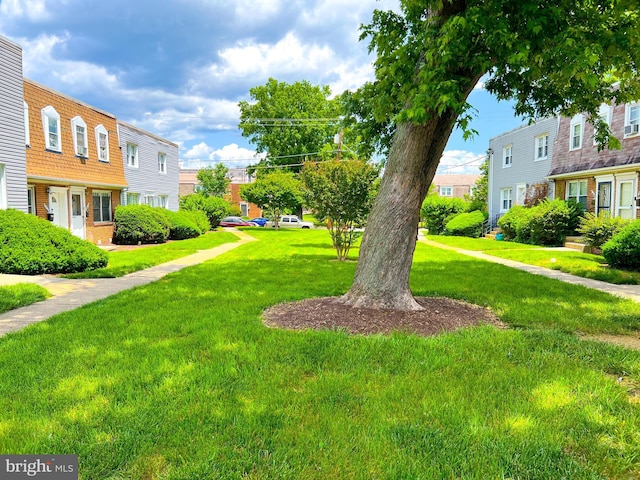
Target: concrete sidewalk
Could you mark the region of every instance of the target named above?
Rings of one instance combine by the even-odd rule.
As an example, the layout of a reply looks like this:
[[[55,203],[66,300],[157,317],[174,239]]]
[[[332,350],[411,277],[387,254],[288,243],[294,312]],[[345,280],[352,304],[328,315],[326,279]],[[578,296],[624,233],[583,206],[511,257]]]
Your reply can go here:
[[[462,249],[445,245],[428,239],[420,234],[419,241],[433,247],[454,251],[458,253],[525,271],[532,274],[539,275],[569,283],[583,286],[608,293],[612,295],[630,299],[640,303],[640,285],[616,285],[601,281],[580,277],[562,272],[541,267],[526,264],[507,259],[489,255],[481,252]],[[563,249],[561,247],[552,250]]]
[[[257,240],[246,233],[238,230],[227,229],[240,238],[238,242],[225,244],[184,257],[118,278],[90,279],[70,279],[54,277],[12,275],[0,274],[0,285],[7,285],[19,283],[33,283],[41,285],[51,293],[52,297],[46,300],[0,314],[0,336],[12,331],[18,330],[30,324],[44,320],[59,313],[75,309],[81,306],[107,297],[125,290],[151,283],[171,273],[176,272],[184,268],[205,262],[244,244]]]

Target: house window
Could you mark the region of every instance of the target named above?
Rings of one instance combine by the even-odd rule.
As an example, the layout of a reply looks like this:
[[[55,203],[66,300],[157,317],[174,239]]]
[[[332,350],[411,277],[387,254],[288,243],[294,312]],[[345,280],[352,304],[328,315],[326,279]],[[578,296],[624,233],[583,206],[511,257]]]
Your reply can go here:
[[[583,120],[582,115],[576,115],[572,120],[570,126],[570,150],[580,149],[582,145]]]
[[[536,147],[535,160],[537,161],[547,159],[548,155],[548,134],[547,134],[536,137],[535,142]]]
[[[603,103],[599,109],[598,117],[605,123],[610,127],[611,125],[611,112],[612,110],[610,105]],[[597,145],[596,138],[596,133],[594,128],[594,133],[593,140],[594,146]]]
[[[240,202],[240,207],[242,216],[249,216],[249,204],[246,202]]]
[[[512,163],[512,145],[508,145],[508,146],[503,147],[503,168],[511,167]]]
[[[527,187],[528,186],[524,183],[520,184],[517,184],[516,187],[516,201],[515,199],[516,205],[524,206],[526,198]]]
[[[158,201],[158,206],[166,209],[167,207],[168,209],[168,196],[166,195],[160,195],[157,197]]]
[[[167,172],[166,167],[166,154],[162,153],[158,153],[158,169],[159,173],[164,174],[168,173]]]
[[[442,186],[439,188],[439,192],[440,196],[444,196],[449,197],[453,196],[453,187],[449,186]]]
[[[93,219],[95,223],[104,222],[109,222],[112,220],[111,211],[111,192],[105,191],[93,191]]]
[[[5,169],[5,165],[0,163],[0,209],[5,210],[8,206],[7,193],[6,180]]]
[[[568,182],[567,194],[566,199],[574,201],[581,204],[586,211],[587,204],[587,180],[581,180],[577,181],[572,181]]]
[[[149,206],[153,207],[155,206],[154,195],[155,194],[151,193],[147,192],[144,197],[144,204]]]
[[[27,212],[30,214],[36,215],[35,191],[35,186],[28,186],[27,189],[27,201],[28,203],[27,208]]]
[[[129,205],[139,205],[140,203],[140,195],[141,194],[137,193],[128,192],[126,198],[126,204]]]
[[[509,210],[512,206],[512,188],[504,188],[500,190],[500,198],[501,212],[505,212]]]
[[[43,129],[44,127],[46,149],[58,152],[61,152],[60,127],[60,116],[52,106],[46,106],[42,111]]]
[[[108,137],[108,133],[105,127],[100,124],[95,129],[95,133],[97,146],[98,156],[98,160],[104,162],[109,162],[109,152]]]
[[[127,165],[132,168],[138,168],[138,146],[134,144],[128,143],[127,144]]]
[[[25,144],[26,146],[30,146],[31,142],[30,141],[30,137],[29,116],[29,112],[28,105],[26,102],[22,102],[24,103],[24,114],[25,136]]]
[[[640,104],[628,104],[625,109],[625,127],[624,131],[625,137],[629,136],[636,135],[640,132]]]
[[[71,124],[73,135],[75,155],[86,158],[88,157],[88,149],[87,128],[86,124],[81,117],[77,116],[71,120]]]

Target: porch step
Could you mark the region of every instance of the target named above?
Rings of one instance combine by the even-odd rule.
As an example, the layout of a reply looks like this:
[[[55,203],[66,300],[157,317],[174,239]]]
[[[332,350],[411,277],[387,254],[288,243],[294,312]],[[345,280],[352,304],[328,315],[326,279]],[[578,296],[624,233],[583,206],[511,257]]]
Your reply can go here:
[[[497,227],[493,229],[489,233],[485,234],[485,238],[495,240],[497,234],[502,232],[501,228]]]
[[[579,236],[568,236],[565,240],[564,247],[579,251],[585,253],[590,253],[590,247],[583,242],[583,238]]]

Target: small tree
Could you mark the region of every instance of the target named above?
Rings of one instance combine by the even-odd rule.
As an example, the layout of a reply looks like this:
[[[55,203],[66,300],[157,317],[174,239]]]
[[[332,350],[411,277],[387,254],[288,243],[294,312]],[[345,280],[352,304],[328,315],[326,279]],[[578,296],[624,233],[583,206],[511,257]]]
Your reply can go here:
[[[255,182],[242,186],[240,190],[240,195],[243,200],[257,205],[267,212],[268,216],[272,218],[275,229],[279,228],[279,223],[280,217],[286,210],[295,209],[301,204],[301,185],[299,180],[295,179],[292,173],[282,172],[273,172],[257,178]]]
[[[199,193],[197,194],[191,194],[181,198],[180,201],[180,208],[184,210],[193,211],[199,210],[205,213],[209,221],[211,229],[217,228],[222,218],[229,214],[230,204],[224,199],[217,197],[208,197],[203,194]]]
[[[197,178],[200,184],[202,194],[206,196],[210,196],[222,198],[226,193],[230,181],[227,177],[228,172],[228,168],[219,162],[215,167],[207,167],[198,171]]]
[[[472,193],[470,197],[471,203],[469,209],[470,211],[479,210],[486,214],[488,213],[488,183],[489,161],[489,157],[487,157],[480,167],[481,176],[476,182]]]
[[[379,169],[371,164],[358,160],[341,162],[337,161],[330,161],[317,164],[311,163],[306,163],[300,176],[303,183],[303,195],[306,205],[312,208],[317,218],[323,221],[328,219],[328,227],[337,256],[339,261],[345,261],[353,242],[362,234],[354,229],[364,225],[377,192]]]

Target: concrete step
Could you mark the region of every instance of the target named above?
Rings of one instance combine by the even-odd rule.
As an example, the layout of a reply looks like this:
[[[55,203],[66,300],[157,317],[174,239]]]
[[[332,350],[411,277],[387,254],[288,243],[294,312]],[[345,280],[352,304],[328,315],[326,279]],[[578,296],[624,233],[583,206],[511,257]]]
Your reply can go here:
[[[485,234],[485,238],[493,240],[495,240],[496,234],[492,232],[491,233]]]
[[[583,243],[583,237],[579,236],[567,236],[565,239],[566,242],[581,243]]]
[[[586,252],[590,252],[590,247],[584,243],[578,242],[565,241],[564,246],[564,247],[579,251],[584,253]]]

